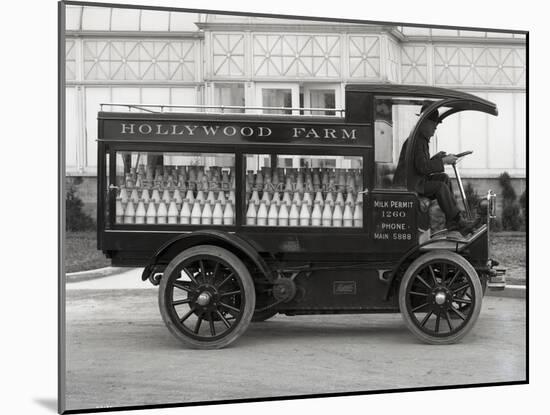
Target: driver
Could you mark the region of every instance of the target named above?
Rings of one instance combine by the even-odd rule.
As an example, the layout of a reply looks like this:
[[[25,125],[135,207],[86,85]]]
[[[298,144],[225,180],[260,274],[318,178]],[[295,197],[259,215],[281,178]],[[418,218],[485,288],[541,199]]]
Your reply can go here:
[[[413,154],[413,165],[408,172],[412,185],[412,189],[422,196],[432,199],[437,199],[439,205],[445,214],[447,230],[458,230],[462,235],[466,235],[474,229],[476,223],[464,218],[458,207],[453,193],[450,179],[444,171],[444,165],[452,165],[459,159],[454,155],[441,152],[430,158],[429,151],[429,142],[440,122],[438,110],[435,110],[427,116],[417,130],[417,137]],[[394,184],[406,185],[406,154],[410,136],[404,143],[401,150],[394,178]],[[421,111],[422,113],[430,104],[423,104]]]

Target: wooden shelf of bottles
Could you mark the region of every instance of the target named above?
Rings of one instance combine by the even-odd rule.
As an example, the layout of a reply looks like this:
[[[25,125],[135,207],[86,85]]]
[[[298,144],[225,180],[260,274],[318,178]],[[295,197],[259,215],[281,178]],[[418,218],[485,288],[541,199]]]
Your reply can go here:
[[[235,224],[235,179],[234,168],[224,168],[213,166],[208,167],[195,165],[191,166],[148,166],[141,164],[137,169],[133,168],[123,177],[118,177],[117,182],[122,184],[119,188],[116,201],[116,216],[115,223],[120,224],[171,224],[194,225],[225,225],[230,226]]]
[[[276,168],[262,167],[259,171],[248,170],[245,179],[245,226],[309,227],[363,227],[362,197],[357,191],[362,188],[361,169],[316,168]],[[115,224],[147,224],[218,225],[231,226],[235,224],[235,169],[212,166],[152,166],[140,164],[137,169],[133,168],[123,176],[116,177],[119,188],[116,199],[116,211]]]
[[[362,169],[314,168],[275,168],[263,167],[258,171],[248,170],[246,177],[246,225],[253,226],[261,226],[340,227],[363,227],[362,195],[358,193],[358,189],[362,189]]]

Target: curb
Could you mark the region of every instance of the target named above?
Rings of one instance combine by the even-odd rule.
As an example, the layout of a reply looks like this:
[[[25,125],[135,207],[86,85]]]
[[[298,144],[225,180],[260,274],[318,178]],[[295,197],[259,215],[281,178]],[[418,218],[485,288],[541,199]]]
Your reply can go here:
[[[133,268],[117,267],[106,267],[102,268],[84,271],[75,272],[71,273],[66,273],[65,283],[73,283],[87,281],[106,277],[124,272],[132,269]]]
[[[526,285],[506,285],[504,290],[493,290],[487,289],[486,295],[495,297],[510,298],[517,298],[526,299]]]

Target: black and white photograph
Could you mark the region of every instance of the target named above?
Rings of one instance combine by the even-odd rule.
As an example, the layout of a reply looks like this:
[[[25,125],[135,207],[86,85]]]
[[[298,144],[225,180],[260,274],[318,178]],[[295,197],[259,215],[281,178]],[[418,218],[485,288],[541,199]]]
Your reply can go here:
[[[486,24],[488,28],[359,20],[352,13],[346,18],[232,12],[228,2],[227,10],[191,9],[133,4],[59,2],[60,150],[59,171],[61,215],[59,413],[194,405],[455,388],[528,384],[528,31]]]

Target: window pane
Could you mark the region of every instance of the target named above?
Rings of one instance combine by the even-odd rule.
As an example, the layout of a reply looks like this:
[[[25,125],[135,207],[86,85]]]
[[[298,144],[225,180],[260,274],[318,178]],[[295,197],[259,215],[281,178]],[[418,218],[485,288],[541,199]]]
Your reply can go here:
[[[292,93],[291,89],[273,89],[264,88],[262,91],[262,107],[285,107],[292,108]],[[263,110],[264,113],[269,114],[291,114],[291,110]]]
[[[335,90],[325,90],[315,89],[310,91],[310,102],[311,108],[335,108]],[[311,111],[311,115],[335,115],[335,111]]]
[[[232,106],[238,106],[242,107],[245,105],[244,90],[244,84],[216,84],[214,92],[215,105]],[[231,113],[244,113],[244,109],[224,109],[224,112]]]
[[[116,224],[141,224],[222,225],[235,225],[235,176],[234,171],[235,157],[231,154],[197,153],[118,152],[116,159],[116,184],[119,188],[116,203]]]
[[[321,156],[281,155],[273,156],[276,167],[272,169],[272,155],[245,155],[246,175],[246,200],[245,209],[246,225],[253,226],[362,227],[363,220],[362,193],[357,193],[363,189],[363,173],[362,158],[355,156]]]

